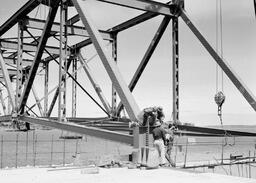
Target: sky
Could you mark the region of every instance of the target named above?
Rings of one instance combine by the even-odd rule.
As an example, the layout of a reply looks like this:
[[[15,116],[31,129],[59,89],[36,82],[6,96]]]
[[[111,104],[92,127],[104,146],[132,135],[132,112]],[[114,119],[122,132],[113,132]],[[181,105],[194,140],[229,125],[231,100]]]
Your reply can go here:
[[[216,63],[181,19],[179,19],[180,87],[180,122],[188,122],[203,126],[208,125],[221,125],[217,115],[217,106],[214,101],[214,96],[216,92]],[[222,0],[223,34],[223,57],[251,91],[252,93],[256,94],[256,86],[255,82],[256,74],[255,70],[256,66],[255,60],[256,56],[255,47],[256,49],[256,21],[253,6],[253,0]],[[139,107],[142,109],[146,107],[159,105],[163,107],[166,115],[166,120],[170,120],[172,111],[172,54],[171,23],[170,23],[134,91],[133,95]],[[118,34],[118,66],[122,74],[125,81],[129,83],[163,18],[164,17],[160,16],[133,27]],[[230,125],[256,125],[256,116],[255,112],[228,78],[224,74],[224,87],[223,91],[226,96],[225,102],[223,105],[223,124]],[[216,0],[185,0],[185,9],[191,20],[214,48],[216,48]],[[84,3],[89,9],[89,13],[94,21],[95,25],[100,29],[107,29],[144,12],[107,4],[92,0],[88,0]],[[108,100],[111,102],[111,83],[98,57],[88,63]],[[96,116],[102,116],[103,114],[85,95],[79,88],[78,92],[77,117]],[[27,0],[10,0],[0,4],[0,23],[1,24],[24,4]],[[78,70],[78,80],[93,96],[97,97],[90,84],[83,70]],[[50,70],[50,89],[57,85],[56,64],[52,63]],[[96,52],[92,45],[82,50],[83,57],[89,60]],[[43,76],[38,76],[35,83],[39,96],[42,95],[42,90]],[[47,11],[42,5],[35,17],[38,18],[44,18]],[[68,89],[68,114],[71,115],[70,105],[71,97],[71,83],[69,80]],[[106,42],[106,51],[111,55],[111,45]],[[18,31],[15,28],[4,36],[9,36]],[[74,9],[70,9],[70,16],[76,13]],[[79,41],[76,37],[68,42]],[[55,107],[53,114],[56,114],[57,108]],[[218,89],[222,85],[218,81]],[[33,98],[29,102],[34,103]],[[220,70],[218,75],[220,79]]]

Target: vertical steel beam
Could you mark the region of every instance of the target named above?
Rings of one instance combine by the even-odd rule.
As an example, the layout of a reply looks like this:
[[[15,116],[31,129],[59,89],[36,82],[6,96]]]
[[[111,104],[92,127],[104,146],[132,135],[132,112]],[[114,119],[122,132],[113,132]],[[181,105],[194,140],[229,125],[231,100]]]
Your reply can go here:
[[[15,112],[18,113],[18,108],[20,105],[21,96],[22,90],[22,80],[23,74],[22,69],[23,51],[23,38],[24,26],[22,21],[21,20],[18,24],[18,43],[17,60],[17,72],[16,81],[16,85],[15,108]]]
[[[34,87],[35,86],[32,86],[32,90],[34,97],[36,101],[36,103],[38,107],[39,111],[41,115],[42,117],[43,115],[43,110],[39,99],[37,95],[37,93]]]
[[[56,15],[58,7],[59,0],[55,0],[57,1],[54,1],[53,5],[49,10],[49,12],[45,26],[41,36],[40,42],[39,42],[37,51],[32,65],[30,69],[28,80],[27,80],[24,88],[23,93],[21,100],[21,104],[19,108],[19,110],[24,110],[30,91],[32,87],[33,82],[35,78],[37,70],[39,66],[43,52],[43,51],[45,47],[49,36],[48,36],[51,30],[51,27]]]
[[[213,58],[216,62],[221,68],[244,97],[254,110],[256,111],[256,99],[252,92],[249,89],[242,81],[239,77],[234,71],[229,64],[222,59],[207,41],[199,31],[194,25],[183,9],[182,8],[180,16],[182,16],[181,17],[190,29],[195,35],[201,43]]]
[[[133,91],[143,72],[153,53],[166,29],[167,25],[168,26],[170,19],[169,17],[165,17],[161,23],[150,44],[147,50],[134,75],[128,86],[131,92],[132,91]],[[118,115],[119,115],[123,107],[122,103],[119,103],[117,110]]]
[[[117,117],[117,92],[113,84],[112,85],[112,116]],[[112,35],[113,42],[112,40],[112,56],[113,60],[117,63],[117,35],[118,34],[114,33]]]
[[[77,56],[80,62],[83,67],[83,68],[87,75],[97,94],[99,97],[104,107],[109,114],[111,114],[111,108],[107,100],[103,94],[102,90],[99,85],[96,81],[94,76],[88,65],[84,59],[83,58],[81,54],[81,52],[80,54],[79,52]]]
[[[59,87],[57,87],[51,103],[47,113],[47,117],[49,117],[50,116],[56,102],[58,98],[59,94]],[[71,59],[68,59],[67,67],[67,71],[68,70],[71,64]]]
[[[7,110],[4,100],[2,92],[2,90],[0,90],[0,99],[2,106],[4,115],[7,115]]]
[[[178,18],[176,17],[174,18],[172,18],[172,46],[173,52],[172,50],[173,62],[172,70],[173,76],[172,76],[173,78],[173,121],[175,125],[178,121],[179,123],[179,48],[178,25]]]
[[[60,11],[60,48],[59,67],[59,104],[58,113],[59,121],[62,122],[66,121],[66,91],[67,87],[66,83],[67,77],[66,78],[67,66],[67,28],[66,24],[67,18],[67,6],[65,2],[65,0],[61,0]]]
[[[73,79],[72,81],[72,117],[76,117],[76,111],[77,95],[77,85],[75,81]],[[77,80],[77,61],[78,61],[76,57],[74,59],[73,57],[72,67],[72,71],[74,79]]]
[[[48,116],[47,115],[48,105],[48,96],[49,80],[49,63],[47,62],[44,63],[45,76],[44,83],[45,83],[44,86],[44,117]]]
[[[140,111],[138,106],[136,102],[124,81],[124,80],[116,64],[106,52],[104,49],[103,39],[100,35],[99,31],[97,29],[93,24],[93,22],[90,17],[89,18],[88,12],[84,5],[82,0],[72,0],[72,1],[80,16],[82,21],[86,28],[98,53],[103,64],[109,76],[117,91],[120,98],[126,109],[129,116],[132,121],[137,121],[137,116]]]
[[[15,99],[14,92],[12,86],[11,80],[7,69],[5,63],[4,59],[3,58],[1,51],[0,53],[0,64],[1,68],[4,78],[5,84],[8,92],[9,100],[10,98],[10,103],[12,107],[13,112],[15,108]]]

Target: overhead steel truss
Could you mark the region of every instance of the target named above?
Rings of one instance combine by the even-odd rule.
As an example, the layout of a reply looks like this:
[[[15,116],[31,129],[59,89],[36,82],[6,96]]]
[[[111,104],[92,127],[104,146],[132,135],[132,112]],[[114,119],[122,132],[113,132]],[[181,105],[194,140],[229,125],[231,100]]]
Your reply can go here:
[[[216,52],[192,22],[184,9],[184,0],[171,0],[170,2],[162,3],[149,0],[96,0],[101,2],[143,11],[141,14],[107,30],[98,30],[88,11],[87,6],[83,0],[30,0],[4,23],[0,27],[0,82],[5,89],[1,88],[0,97],[4,115],[0,116],[0,121],[10,121],[14,119],[20,121],[48,126],[72,132],[90,135],[133,145],[136,149],[142,145],[139,139],[146,129],[137,127],[133,130],[128,127],[128,121],[137,121],[140,110],[132,93],[157,46],[170,21],[172,22],[172,49],[173,77],[172,81],[173,87],[173,100],[169,102],[173,107],[173,121],[177,124],[179,120],[179,17],[183,20],[241,93],[250,105],[256,111],[255,97],[229,65]],[[118,67],[117,47],[118,39],[118,33],[153,18],[159,16],[164,17],[129,84],[126,83]],[[79,49],[93,44],[102,63],[112,83],[112,102],[108,101],[94,75],[94,70],[90,68],[81,54]],[[88,119],[76,117],[77,90],[77,86],[97,104],[107,117],[100,119]],[[210,136],[228,133],[232,135],[244,135],[255,136],[256,134],[243,132],[230,131],[208,128],[203,128],[180,125],[180,134]],[[77,81],[77,73],[79,65],[83,68],[100,100],[101,104]],[[49,92],[49,73],[51,61],[59,64],[59,81],[54,89]],[[49,9],[47,19],[36,19],[29,15],[42,3]],[[66,89],[68,80],[72,80],[72,116],[67,116]],[[39,97],[37,90],[33,85],[38,73],[43,70],[44,76],[43,96]],[[4,35],[16,24],[18,25],[17,36],[9,38]],[[59,97],[58,116],[54,118],[50,115]],[[112,42],[112,54],[107,53],[104,46],[104,41]],[[78,14],[68,19],[69,7],[75,7]],[[27,103],[32,89],[37,104]],[[79,37],[81,41],[72,45],[68,44],[72,36]],[[122,108],[128,113],[129,119],[119,119]],[[54,39],[58,42],[57,46],[50,45],[48,39]],[[49,96],[51,92],[55,92],[53,99],[49,104]],[[31,111],[38,116],[37,118],[27,116]],[[35,105],[39,108],[39,115],[33,112]],[[9,107],[4,99],[6,92],[9,99]],[[58,9],[60,13],[60,19],[55,19]],[[81,20],[83,26],[74,25]],[[13,88],[12,82],[16,82],[16,89]],[[121,102],[117,105],[117,94]],[[41,35],[35,35],[37,31],[41,31]],[[40,104],[44,100],[44,105]]]

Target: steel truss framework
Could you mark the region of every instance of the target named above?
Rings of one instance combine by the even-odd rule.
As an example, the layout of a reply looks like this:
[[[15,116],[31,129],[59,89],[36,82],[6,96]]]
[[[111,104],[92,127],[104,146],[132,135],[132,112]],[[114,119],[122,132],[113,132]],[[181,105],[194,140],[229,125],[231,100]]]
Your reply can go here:
[[[14,119],[21,121],[43,125],[83,134],[91,135],[133,145],[136,149],[141,146],[139,138],[140,134],[146,130],[142,127],[131,130],[128,126],[128,121],[136,121],[140,110],[132,94],[132,92],[135,87],[157,46],[170,21],[172,22],[173,72],[173,122],[179,123],[179,27],[178,25],[180,17],[182,19],[229,78],[241,93],[254,110],[256,111],[255,97],[245,85],[230,66],[223,60],[207,41],[192,22],[184,9],[184,0],[173,0],[165,4],[148,0],[97,0],[102,2],[143,11],[142,14],[113,27],[107,30],[98,30],[93,21],[88,13],[87,8],[83,0],[30,0],[22,7],[0,27],[0,61],[1,71],[0,75],[1,83],[4,87],[0,92],[1,102],[3,109],[5,115],[0,117],[0,121],[10,121]],[[117,47],[118,37],[118,33],[157,16],[163,16],[163,19],[152,40],[146,52],[129,84],[126,84],[118,67]],[[100,86],[93,75],[94,70],[91,70],[80,53],[80,48],[93,44],[103,64],[106,71],[112,82],[113,87],[111,104],[108,102]],[[76,113],[77,87],[81,88],[106,114],[106,118],[99,119],[77,118]],[[79,63],[86,73],[102,104],[98,103],[85,89],[77,80],[77,69]],[[179,125],[180,133],[190,135],[222,135],[228,132],[218,129],[195,128],[183,125]],[[49,91],[49,62],[56,61],[59,65],[59,83],[53,90]],[[44,96],[39,98],[33,84],[40,69],[41,68],[45,71],[44,92]],[[68,117],[66,111],[66,86],[67,78],[72,78],[72,116]],[[41,20],[29,17],[29,14],[42,3],[48,7],[49,11],[46,20]],[[18,30],[17,37],[11,38],[5,38],[4,34],[16,24],[18,25]],[[68,45],[67,39],[72,39],[73,35],[82,37],[84,40],[73,45]],[[51,112],[59,96],[58,114],[58,118],[51,117]],[[112,45],[112,56],[105,51],[103,41],[109,41]],[[27,111],[31,112],[36,105],[39,109],[40,115],[36,114],[37,118],[27,116]],[[32,89],[37,104],[32,105],[28,105],[27,101]],[[53,37],[59,41],[59,47],[48,45],[47,40]],[[128,112],[129,120],[118,118],[123,107]],[[69,7],[75,7],[78,14],[68,19]],[[229,131],[229,135],[244,135],[255,136],[255,134],[243,132]],[[9,103],[8,112],[3,95],[2,90],[6,90]],[[53,99],[49,104],[48,96],[51,92],[55,92]],[[60,13],[60,23],[54,20],[59,9]],[[41,35],[36,37],[33,33],[33,30],[41,31]],[[122,102],[117,104],[117,94]],[[74,25],[80,21],[82,22],[83,26]],[[12,82],[16,82],[16,88],[13,88]],[[31,56],[26,59],[25,54]],[[42,107],[42,101],[45,101]]]

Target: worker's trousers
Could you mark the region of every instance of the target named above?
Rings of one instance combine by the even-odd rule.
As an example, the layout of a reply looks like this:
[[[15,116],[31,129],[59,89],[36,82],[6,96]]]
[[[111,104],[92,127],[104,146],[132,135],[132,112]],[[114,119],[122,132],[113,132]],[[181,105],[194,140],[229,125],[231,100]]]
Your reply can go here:
[[[154,140],[154,146],[157,150],[159,155],[159,160],[160,164],[164,164],[165,162],[165,148],[164,143],[162,139],[157,139],[159,140]]]

